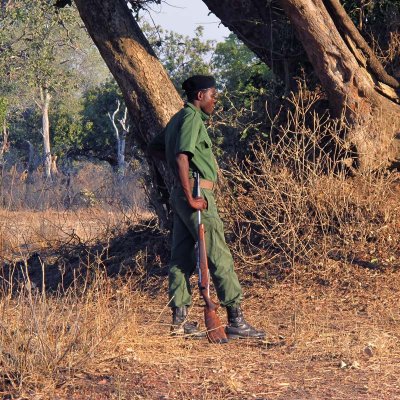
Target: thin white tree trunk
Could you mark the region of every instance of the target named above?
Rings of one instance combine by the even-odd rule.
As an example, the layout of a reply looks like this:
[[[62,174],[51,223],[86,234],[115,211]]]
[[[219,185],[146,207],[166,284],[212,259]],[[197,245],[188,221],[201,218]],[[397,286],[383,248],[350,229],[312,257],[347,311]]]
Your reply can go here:
[[[117,103],[117,107],[113,114],[108,113],[109,118],[112,123],[116,140],[117,159],[118,167],[118,171],[119,179],[123,180],[125,173],[125,157],[126,137],[129,130],[129,126],[126,126],[127,118],[127,108],[125,107],[124,117],[118,120],[122,128],[122,132],[120,133],[116,123],[115,119],[120,109],[120,103],[118,99]]]
[[[3,141],[0,150],[0,163],[2,164],[4,160],[4,153],[7,152],[8,148],[9,148],[8,133],[6,120],[4,117],[3,126]]]
[[[126,168],[125,161],[125,155],[126,139],[127,131],[123,130],[120,136],[119,144],[118,161],[118,167],[124,177],[125,174],[125,166]]]
[[[118,120],[122,128],[122,132],[119,136],[118,153],[118,167],[120,171],[121,176],[124,177],[126,168],[125,159],[126,135],[127,136],[129,129],[129,124],[127,127],[127,111],[129,110],[125,106],[124,117]]]
[[[26,140],[26,142],[28,146],[28,159],[27,172],[27,176],[26,183],[32,184],[33,182],[33,174],[35,169],[34,164],[34,147],[32,143],[28,140]]]
[[[41,88],[41,99],[42,121],[42,130],[43,142],[44,158],[44,162],[45,176],[47,180],[52,180],[51,169],[51,158],[50,135],[49,112],[49,107],[51,96],[47,88]]]

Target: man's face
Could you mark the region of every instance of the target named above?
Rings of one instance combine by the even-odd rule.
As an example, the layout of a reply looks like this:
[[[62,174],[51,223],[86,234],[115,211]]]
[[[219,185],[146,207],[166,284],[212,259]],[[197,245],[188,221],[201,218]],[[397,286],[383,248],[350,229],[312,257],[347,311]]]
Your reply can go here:
[[[209,115],[213,113],[217,99],[217,92],[214,86],[213,88],[205,89],[200,91],[198,95],[199,103],[201,110],[205,113]]]

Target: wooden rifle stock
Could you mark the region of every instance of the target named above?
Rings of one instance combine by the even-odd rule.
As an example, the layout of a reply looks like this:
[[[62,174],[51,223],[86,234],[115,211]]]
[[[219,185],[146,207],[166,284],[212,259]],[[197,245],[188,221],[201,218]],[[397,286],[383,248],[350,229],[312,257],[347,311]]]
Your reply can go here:
[[[198,231],[197,254],[198,284],[201,295],[205,302],[204,313],[205,319],[205,323],[207,330],[207,337],[210,343],[226,343],[228,340],[223,326],[216,312],[219,306],[219,305],[212,300],[210,296],[210,279],[208,265],[205,237],[205,232],[204,225],[201,221],[201,211],[197,210],[198,220]],[[195,176],[197,192],[197,197],[200,197],[200,184],[199,175],[197,172]]]

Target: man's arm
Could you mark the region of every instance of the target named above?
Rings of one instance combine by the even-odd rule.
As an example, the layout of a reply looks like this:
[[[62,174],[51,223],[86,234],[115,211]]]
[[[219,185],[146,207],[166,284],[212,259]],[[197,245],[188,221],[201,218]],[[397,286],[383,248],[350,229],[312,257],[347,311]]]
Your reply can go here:
[[[187,154],[183,153],[178,153],[176,157],[176,161],[178,169],[178,173],[180,182],[186,198],[189,204],[193,209],[198,210],[202,210],[207,208],[207,204],[206,200],[201,197],[194,198],[192,194],[192,189],[189,182],[189,158]]]

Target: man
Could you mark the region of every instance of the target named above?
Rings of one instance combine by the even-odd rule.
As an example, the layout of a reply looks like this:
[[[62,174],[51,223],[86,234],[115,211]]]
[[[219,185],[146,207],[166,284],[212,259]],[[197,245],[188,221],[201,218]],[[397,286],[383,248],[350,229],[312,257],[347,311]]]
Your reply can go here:
[[[217,95],[213,76],[196,75],[186,79],[182,86],[189,100],[182,109],[173,116],[163,132],[155,138],[148,148],[153,153],[164,150],[168,166],[175,180],[175,184],[171,192],[170,202],[174,214],[171,256],[169,271],[169,296],[172,309],[172,321],[171,330],[173,334],[186,334],[195,336],[200,334],[197,324],[187,322],[188,308],[191,304],[191,291],[189,278],[195,271],[195,245],[197,238],[197,210],[202,210],[202,222],[205,227],[205,238],[210,272],[220,303],[227,309],[228,323],[225,330],[228,338],[265,338],[265,333],[255,329],[245,321],[240,306],[242,290],[233,266],[233,260],[224,238],[223,224],[218,214],[213,192],[217,181],[217,165],[212,150],[212,145],[204,123],[214,111]],[[199,172],[202,197],[195,197],[194,192],[193,172]]]

